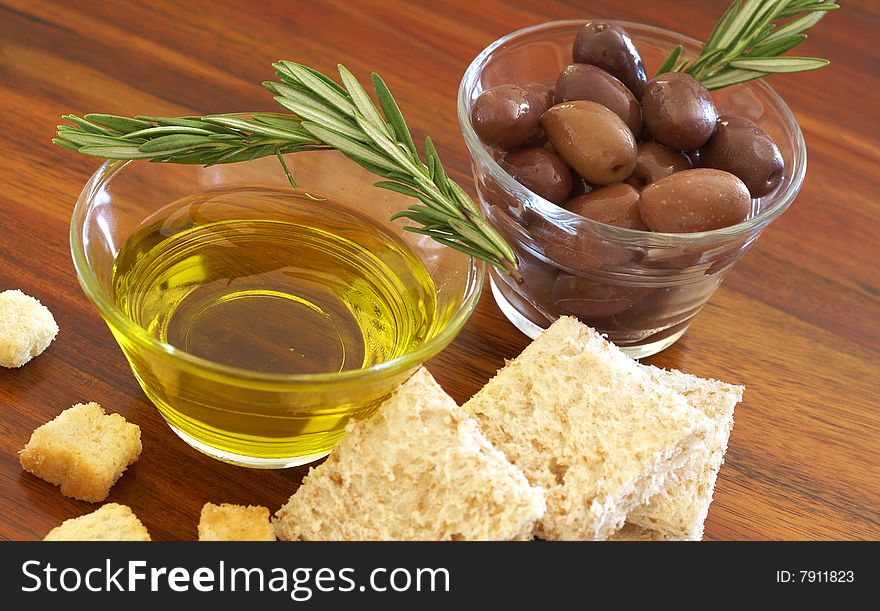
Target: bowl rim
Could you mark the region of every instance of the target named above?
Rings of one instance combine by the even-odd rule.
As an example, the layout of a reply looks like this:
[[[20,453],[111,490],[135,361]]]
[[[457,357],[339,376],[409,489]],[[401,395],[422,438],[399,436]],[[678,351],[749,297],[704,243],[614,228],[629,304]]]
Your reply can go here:
[[[96,199],[95,194],[131,163],[147,163],[143,161],[121,160],[106,160],[92,175],[83,188],[72,211],[70,226],[70,246],[73,263],[80,284],[84,292],[108,324],[112,321],[114,326],[139,343],[141,347],[164,354],[206,374],[276,385],[306,385],[356,381],[361,379],[392,375],[417,366],[437,354],[456,337],[475,309],[480,297],[485,275],[485,263],[467,255],[467,275],[463,299],[450,319],[438,333],[415,350],[366,368],[304,374],[284,374],[264,372],[227,365],[188,353],[150,335],[145,329],[128,318],[103,288],[88,263],[84,247],[81,228]]]
[[[773,103],[789,129],[794,141],[792,179],[783,189],[772,194],[771,203],[757,215],[734,225],[709,231],[684,233],[649,232],[612,226],[572,213],[529,190],[508,174],[490,154],[474,131],[468,110],[469,92],[490,56],[498,49],[526,37],[546,30],[579,27],[590,21],[613,21],[625,29],[632,29],[676,39],[681,44],[701,46],[701,41],[671,30],[643,23],[612,19],[588,19],[559,20],[541,23],[516,30],[490,43],[470,63],[459,84],[457,100],[457,112],[460,128],[467,146],[475,163],[488,169],[489,174],[509,192],[523,195],[528,203],[549,220],[568,225],[577,224],[604,238],[636,246],[653,247],[684,247],[705,245],[720,240],[732,240],[761,229],[777,218],[791,205],[801,189],[806,174],[807,158],[804,137],[796,118],[781,96],[761,78],[739,85],[756,89]],[[524,229],[523,235],[532,238]]]

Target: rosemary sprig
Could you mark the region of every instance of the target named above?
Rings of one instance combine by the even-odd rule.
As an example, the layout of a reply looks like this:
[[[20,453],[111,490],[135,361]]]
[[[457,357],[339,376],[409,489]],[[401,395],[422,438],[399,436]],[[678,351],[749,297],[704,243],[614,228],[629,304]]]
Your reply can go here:
[[[265,82],[264,86],[275,95],[275,100],[302,119],[301,127],[320,141],[338,150],[363,167],[385,179],[374,185],[412,197],[422,202],[393,215],[392,219],[409,218],[420,226],[405,226],[405,230],[430,236],[437,241],[488,262],[517,278],[515,254],[504,239],[488,222],[464,189],[448,176],[430,137],[424,141],[425,161],[421,158],[400,110],[387,86],[378,74],[372,74],[372,84],[381,112],[352,73],[340,64],[338,68],[343,86],[317,71],[296,62],[282,61],[273,64],[280,82]]]
[[[678,61],[683,47],[675,47],[657,72],[683,71],[695,77],[711,90],[763,77],[771,73],[797,72],[821,68],[830,63],[825,59],[809,57],[780,56],[806,40],[805,31],[816,24],[829,11],[839,8],[834,2],[826,0],[734,0],[723,15],[703,45],[699,56],[691,61]]]
[[[501,235],[491,226],[465,190],[447,175],[430,137],[425,141],[423,162],[401,112],[387,86],[378,75],[372,74],[373,88],[379,103],[379,109],[355,77],[343,65],[338,67],[343,86],[315,70],[294,62],[282,61],[274,64],[280,81],[263,83],[281,105],[296,114],[253,113],[171,118],[138,116],[134,119],[112,115],[89,114],[82,118],[70,114],[63,118],[70,123],[59,125],[55,144],[81,153],[109,159],[145,159],[157,162],[212,164],[239,162],[276,154],[292,184],[296,186],[282,155],[286,153],[335,148],[372,173],[384,178],[375,185],[420,200],[391,218],[410,218],[417,226],[404,226],[405,230],[430,236],[433,240],[485,261],[519,280],[515,254]]]
[[[88,114],[81,118],[74,115],[66,115],[62,118],[70,123],[57,126],[57,136],[53,141],[56,145],[88,155],[108,159],[143,159],[159,162],[184,163],[210,165],[246,161],[270,155],[330,148],[302,128],[299,120],[288,115],[277,113],[252,113],[169,118],[140,116],[133,118],[102,114]]]

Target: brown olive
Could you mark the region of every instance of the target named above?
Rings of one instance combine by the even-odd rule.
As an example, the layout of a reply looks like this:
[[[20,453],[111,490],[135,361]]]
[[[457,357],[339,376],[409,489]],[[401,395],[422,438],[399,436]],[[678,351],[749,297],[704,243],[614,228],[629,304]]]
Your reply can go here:
[[[606,71],[618,79],[632,92],[636,99],[641,100],[647,80],[643,61],[626,31],[616,24],[605,22],[588,22],[576,35],[573,46],[573,58],[575,62],[594,65]]]
[[[604,70],[590,64],[570,64],[563,69],[557,80],[554,99],[556,103],[575,100],[585,100],[595,102],[604,106],[619,116],[634,134],[641,133],[641,107],[629,89],[620,81]]]
[[[696,79],[685,73],[669,72],[655,76],[647,85],[642,101],[643,121],[658,142],[670,148],[680,151],[688,151],[696,149],[704,145],[714,133],[717,117],[717,111],[708,90]]]
[[[567,165],[555,154],[540,147],[534,147],[516,151],[508,154],[501,165],[510,175],[527,188],[547,200],[557,204],[562,204],[568,197],[572,189],[573,177]]]
[[[604,281],[593,280],[559,271],[552,290],[551,296],[554,304],[561,312],[574,315],[584,321],[612,316],[629,308],[650,292],[651,289],[619,285]]]
[[[626,182],[636,188],[641,189],[650,184],[675,172],[690,169],[692,164],[686,155],[668,148],[656,142],[652,141],[639,145],[635,168]]]
[[[639,208],[640,192],[629,184],[620,183],[611,185],[602,187],[580,196],[571,199],[563,205],[569,211],[584,217],[606,224],[624,228],[648,231],[648,228],[641,219]]]
[[[591,192],[595,187],[581,177],[576,175],[575,175],[571,192],[570,197],[576,197]]]
[[[621,181],[630,175],[635,165],[637,147],[632,133],[620,117],[600,104],[580,100],[557,104],[544,113],[541,122],[555,150],[579,175],[591,183],[603,185]]]
[[[545,110],[551,107],[554,103],[555,92],[552,87],[543,83],[532,83],[526,86],[538,100],[541,107]]]
[[[492,208],[494,214],[508,216],[521,225],[526,225],[526,211],[524,203],[517,196],[499,183],[489,172],[478,175],[476,186],[481,201]]]
[[[752,197],[760,197],[772,191],[782,179],[784,163],[779,149],[770,136],[754,122],[744,118],[733,116],[722,116],[718,120],[714,134],[701,150],[702,165],[732,173],[740,178],[746,185]]]
[[[545,102],[545,95],[529,88],[517,85],[500,85],[484,91],[475,101],[472,108],[471,117],[475,132],[485,144],[508,150],[539,142],[543,136],[540,121],[541,114],[547,109]]]
[[[692,169],[674,173],[648,186],[641,192],[640,209],[642,219],[651,230],[661,232],[680,233],[706,231],[730,226],[745,220],[751,211],[751,197],[744,183],[732,173],[714,169]]]

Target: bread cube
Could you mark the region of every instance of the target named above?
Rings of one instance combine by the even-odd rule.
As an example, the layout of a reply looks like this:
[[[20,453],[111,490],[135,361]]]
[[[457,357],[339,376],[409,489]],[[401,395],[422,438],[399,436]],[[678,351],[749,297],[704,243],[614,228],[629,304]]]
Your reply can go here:
[[[50,531],[43,541],[151,541],[148,531],[128,506],[112,503],[108,503],[95,511],[77,518],[69,519]]]
[[[99,502],[106,499],[110,490],[128,466],[136,461],[142,450],[139,427],[128,422],[119,414],[106,414],[99,404],[92,402],[85,404],[78,404],[64,411],[51,421],[37,428],[24,449],[18,454],[23,469],[55,485],[60,485],[62,494],[77,499],[92,502]]]
[[[18,368],[43,352],[55,338],[59,329],[51,312],[36,299],[25,294],[19,290],[7,290],[0,293],[0,365],[9,368]]]
[[[198,535],[200,541],[276,541],[274,528],[269,519],[269,510],[262,506],[245,506],[225,503],[218,505],[206,502],[201,511],[200,521],[198,525]]]

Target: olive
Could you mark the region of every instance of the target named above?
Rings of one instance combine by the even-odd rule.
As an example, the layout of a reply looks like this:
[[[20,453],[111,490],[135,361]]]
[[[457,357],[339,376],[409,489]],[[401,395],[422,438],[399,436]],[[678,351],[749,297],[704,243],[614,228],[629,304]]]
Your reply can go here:
[[[585,194],[590,192],[595,188],[590,183],[579,176],[575,176],[571,193],[569,197],[574,197]]]
[[[622,181],[631,174],[635,165],[637,149],[634,136],[622,119],[605,107],[594,102],[579,100],[557,104],[544,113],[541,122],[555,150],[579,175],[591,183],[603,185]]]
[[[636,188],[641,189],[650,184],[675,172],[692,168],[691,161],[682,153],[668,148],[656,142],[652,141],[639,145],[635,168],[626,182]]]
[[[555,154],[541,147],[534,147],[511,152],[506,156],[501,165],[513,178],[533,192],[556,204],[562,204],[568,197],[572,189],[573,177],[567,165]]]
[[[536,90],[517,85],[500,85],[484,91],[474,102],[471,114],[474,130],[485,144],[508,150],[540,142],[543,136],[540,121],[541,114],[547,109],[546,102],[547,96]]]
[[[643,221],[652,231],[678,233],[705,231],[726,227],[746,220],[751,210],[751,197],[744,183],[736,176],[728,172],[712,169],[692,169],[674,173],[648,186],[641,192],[640,211]]]
[[[554,99],[556,103],[575,100],[585,100],[595,102],[604,106],[619,116],[634,134],[641,133],[641,107],[629,89],[619,80],[604,70],[590,64],[570,64],[563,69],[557,80]]]
[[[573,46],[573,58],[575,62],[594,65],[606,71],[618,79],[632,92],[636,99],[641,100],[647,81],[643,61],[626,31],[616,24],[605,22],[588,22],[576,35]]]
[[[689,151],[699,148],[705,144],[714,133],[717,117],[717,111],[708,90],[696,79],[686,73],[668,72],[656,76],[648,83],[642,101],[643,121],[658,142],[670,148],[680,151]]]
[[[640,192],[629,184],[619,183],[602,187],[571,199],[563,206],[571,212],[606,224],[624,228],[648,231],[648,228],[641,219],[639,207]]]
[[[702,165],[732,173],[741,179],[746,185],[752,197],[760,197],[772,191],[782,179],[784,164],[779,148],[768,134],[751,120],[734,116],[723,116],[718,119],[715,133],[701,150]]]
[[[526,86],[539,101],[541,107],[545,110],[551,107],[554,103],[555,92],[553,88],[543,83],[532,83]]]
[[[554,304],[561,312],[574,315],[583,320],[587,320],[608,317],[628,309],[649,293],[651,289],[619,285],[606,281],[598,281],[560,271],[552,288],[551,297]]]

